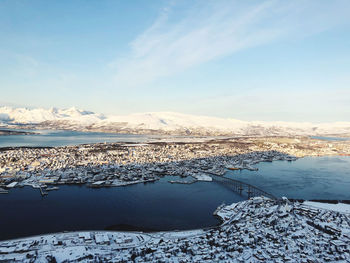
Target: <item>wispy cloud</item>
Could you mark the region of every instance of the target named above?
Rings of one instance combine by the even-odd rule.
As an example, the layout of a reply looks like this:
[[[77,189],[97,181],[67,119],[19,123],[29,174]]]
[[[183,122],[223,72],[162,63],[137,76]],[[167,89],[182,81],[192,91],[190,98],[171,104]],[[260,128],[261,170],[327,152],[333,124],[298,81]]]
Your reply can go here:
[[[179,15],[176,5],[164,8],[156,21],[130,44],[130,52],[124,58],[114,62],[117,70],[115,80],[119,87],[141,87],[160,78],[169,76],[209,61],[227,56],[244,49],[265,44],[282,39],[290,38],[303,37],[326,30],[341,23],[348,22],[348,15],[350,8],[350,1],[314,1],[310,0],[290,1],[280,1],[271,0],[267,1],[200,1]]]

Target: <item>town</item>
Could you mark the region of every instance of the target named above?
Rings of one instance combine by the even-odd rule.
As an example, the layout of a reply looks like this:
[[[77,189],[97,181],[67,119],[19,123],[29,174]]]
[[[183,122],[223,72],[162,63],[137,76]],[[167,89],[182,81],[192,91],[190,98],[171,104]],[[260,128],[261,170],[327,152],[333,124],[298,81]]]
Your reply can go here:
[[[90,187],[101,187],[124,186],[132,184],[152,182],[166,175],[175,175],[183,177],[190,177],[189,183],[200,181],[211,181],[210,174],[223,175],[227,169],[245,169],[256,170],[255,164],[266,161],[284,160],[293,161],[300,157],[309,156],[332,155],[350,155],[350,141],[339,141],[331,142],[303,137],[298,138],[268,137],[266,138],[238,138],[210,140],[203,142],[154,142],[137,144],[133,143],[105,143],[58,147],[36,147],[2,148],[0,152],[0,193],[7,193],[13,187],[31,186],[35,188],[40,188],[41,194],[47,194],[47,191],[56,190],[60,184],[85,184]]]
[[[291,202],[287,199],[275,200],[263,197],[255,197],[248,200],[219,208],[215,214],[221,218],[222,222],[221,226],[196,230],[149,233],[135,232],[116,232],[98,231],[59,233],[0,242],[0,262],[125,262],[306,262],[350,262],[350,214],[343,211],[331,210],[296,202]]]

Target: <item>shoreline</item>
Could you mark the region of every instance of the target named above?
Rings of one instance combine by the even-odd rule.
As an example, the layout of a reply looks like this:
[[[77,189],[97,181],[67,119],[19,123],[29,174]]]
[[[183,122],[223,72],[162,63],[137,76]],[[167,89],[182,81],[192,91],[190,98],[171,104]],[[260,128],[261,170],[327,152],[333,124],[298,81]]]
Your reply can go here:
[[[67,231],[53,232],[42,234],[33,235],[22,237],[10,239],[0,240],[0,246],[2,242],[18,241],[22,241],[26,239],[36,238],[40,238],[46,236],[60,235],[71,234],[78,234],[82,232],[86,232],[95,233],[95,232],[102,233],[122,233],[141,234],[150,235],[155,234],[187,232],[200,231],[205,231],[217,229],[223,226],[227,223],[224,218],[220,213],[223,210],[240,203],[244,203],[250,200],[259,199],[264,199],[268,200],[273,201],[272,199],[263,196],[259,197],[254,197],[244,201],[241,201],[237,203],[233,203],[229,205],[224,204],[224,203],[220,205],[213,211],[212,215],[220,220],[220,224],[201,228],[177,230],[179,229],[169,230],[115,230],[85,230]],[[300,199],[286,199],[291,203],[298,203],[301,205],[306,202],[307,203],[332,204],[342,204],[349,205],[350,210],[350,200],[327,200],[323,199],[319,200],[314,199],[310,200]],[[279,199],[275,201],[280,202],[284,199],[283,198]],[[327,210],[331,209],[321,208]],[[349,215],[350,217],[350,212],[347,212]],[[143,228],[141,227],[134,227],[137,228]]]
[[[26,124],[14,123],[10,123],[0,126],[0,128],[19,130],[23,129],[32,130],[72,131],[76,132],[97,133],[113,134],[146,135],[154,136],[193,137],[198,138],[205,137],[226,137],[230,138],[249,137],[268,137],[269,132],[267,132],[268,128],[266,127],[263,128],[264,134],[259,131],[254,133],[244,134],[242,132],[238,133],[223,130],[203,131],[199,128],[181,128],[170,130],[124,127],[102,126],[96,126],[92,125],[88,126],[77,123],[73,123],[61,121],[45,121],[40,123],[30,123]],[[346,132],[338,133],[311,133],[313,132],[304,133],[293,132],[285,136],[288,137],[325,137],[350,138],[350,133]],[[284,137],[281,133],[274,131],[276,135],[271,135],[271,137]]]
[[[343,212],[292,202],[285,198],[276,201],[262,197],[256,197],[248,200],[228,205],[217,209],[217,213],[223,222],[218,226],[202,229],[197,229],[177,231],[164,231],[148,233],[137,231],[89,231],[61,232],[15,239],[0,241],[0,260],[12,260],[16,262],[30,262],[30,260],[55,259],[58,263],[66,260],[87,262],[91,258],[107,261],[113,259],[117,261],[125,260],[150,262],[156,259],[166,260],[170,254],[174,260],[187,259],[187,263],[195,259],[203,262],[237,260],[254,260],[259,262],[279,258],[283,260],[298,260],[302,259],[319,261],[327,258],[332,261],[342,256],[348,258],[350,251],[346,247],[350,239],[347,234],[350,230],[350,213]],[[328,247],[334,248],[332,254],[326,253]],[[218,252],[216,244],[225,244]],[[188,249],[181,250],[184,246]],[[288,229],[284,226],[288,224]]]
[[[131,143],[122,142],[112,143],[80,144],[82,145],[55,147],[10,147],[0,149],[0,187],[5,188],[19,187],[25,185],[30,185],[38,188],[55,185],[70,184],[83,184],[98,187],[120,186],[157,180],[166,175],[175,175],[190,178],[196,181],[209,180],[205,174],[214,174],[221,176],[229,169],[240,169],[257,170],[255,165],[261,162],[270,162],[278,160],[294,161],[300,158],[308,156],[312,157],[319,156],[350,156],[350,142],[344,141],[331,142],[304,138],[268,137],[270,138],[246,138],[218,140],[210,140],[206,142],[165,142]]]
[[[14,129],[1,129],[0,127],[0,136],[4,136],[19,135],[34,135],[39,133],[25,131],[21,131]]]

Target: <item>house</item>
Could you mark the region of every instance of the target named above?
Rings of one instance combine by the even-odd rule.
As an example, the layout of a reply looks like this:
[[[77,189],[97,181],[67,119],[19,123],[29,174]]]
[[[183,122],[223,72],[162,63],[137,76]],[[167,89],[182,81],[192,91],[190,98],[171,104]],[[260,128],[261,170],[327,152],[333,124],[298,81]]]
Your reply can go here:
[[[97,244],[109,244],[110,242],[110,240],[107,234],[103,233],[101,234],[95,234],[95,240]]]

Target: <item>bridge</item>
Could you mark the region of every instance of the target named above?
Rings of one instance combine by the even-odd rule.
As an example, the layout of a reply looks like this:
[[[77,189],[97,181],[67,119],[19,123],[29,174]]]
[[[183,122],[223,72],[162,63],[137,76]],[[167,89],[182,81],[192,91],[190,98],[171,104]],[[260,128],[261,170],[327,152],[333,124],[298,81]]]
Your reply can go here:
[[[218,175],[210,172],[202,172],[209,174],[215,182],[222,184],[229,187],[231,189],[235,192],[236,192],[240,195],[247,195],[248,199],[252,197],[259,196],[264,196],[273,199],[277,199],[275,196],[252,185],[233,179],[221,176]]]

